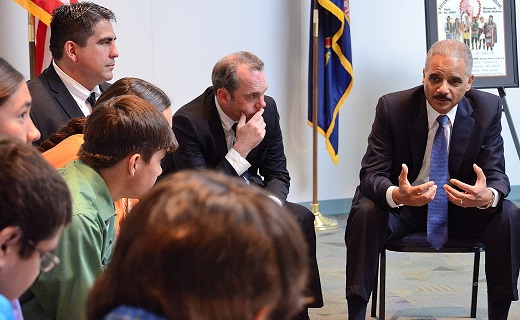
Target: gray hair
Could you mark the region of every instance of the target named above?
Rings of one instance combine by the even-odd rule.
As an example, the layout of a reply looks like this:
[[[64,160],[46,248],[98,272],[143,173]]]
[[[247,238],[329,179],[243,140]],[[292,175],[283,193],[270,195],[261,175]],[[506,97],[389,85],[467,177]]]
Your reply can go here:
[[[432,45],[427,54],[425,64],[425,69],[428,69],[429,64],[433,56],[436,55],[455,58],[459,58],[464,60],[466,67],[466,75],[469,77],[472,73],[473,60],[470,48],[462,42],[455,40],[451,39],[447,39],[438,41]]]

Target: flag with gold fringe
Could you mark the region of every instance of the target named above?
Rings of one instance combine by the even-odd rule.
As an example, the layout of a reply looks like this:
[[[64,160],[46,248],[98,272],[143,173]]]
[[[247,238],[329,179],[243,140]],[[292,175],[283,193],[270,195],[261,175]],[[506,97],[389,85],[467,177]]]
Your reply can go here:
[[[318,131],[326,138],[326,147],[334,163],[338,163],[338,154],[339,130],[338,125],[339,111],[353,87],[353,76],[349,8],[349,0],[317,0],[318,6],[318,78],[318,111],[317,115]],[[309,75],[309,103],[308,120],[312,126],[313,110],[312,106],[313,96],[313,81],[312,77],[313,57],[313,13],[311,13],[310,71]]]
[[[75,3],[79,1],[75,0],[65,1],[55,0],[13,0],[28,11],[31,14],[35,17],[34,31],[35,39],[34,38],[35,46],[35,75],[39,75],[50,63],[52,59],[49,49],[50,29],[50,24],[52,17],[52,12],[59,6],[63,4]]]

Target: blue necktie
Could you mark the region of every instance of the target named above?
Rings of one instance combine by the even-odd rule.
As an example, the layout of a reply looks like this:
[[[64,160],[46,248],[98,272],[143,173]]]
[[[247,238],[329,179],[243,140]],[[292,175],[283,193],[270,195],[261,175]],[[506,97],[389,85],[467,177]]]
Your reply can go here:
[[[443,185],[448,183],[448,158],[447,145],[444,128],[448,120],[447,115],[440,115],[437,119],[439,126],[434,138],[432,147],[430,165],[430,180],[435,182],[437,189],[435,197],[428,205],[427,228],[427,239],[437,251],[445,244],[448,239],[448,201]]]

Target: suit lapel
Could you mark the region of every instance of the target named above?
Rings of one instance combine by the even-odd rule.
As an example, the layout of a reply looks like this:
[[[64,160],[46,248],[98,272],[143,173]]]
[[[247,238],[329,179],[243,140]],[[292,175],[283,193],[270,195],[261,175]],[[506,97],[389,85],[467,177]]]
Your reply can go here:
[[[205,105],[209,107],[208,114],[209,112],[208,119],[208,123],[215,145],[215,149],[217,150],[219,159],[223,159],[228,152],[226,139],[220,118],[215,103],[214,99],[214,95],[209,95],[208,97],[211,101]]]
[[[111,83],[105,82],[100,84],[99,85],[100,91],[103,92],[111,85]]]
[[[458,104],[456,116],[451,136],[449,156],[449,168],[450,176],[456,176],[466,152],[473,130],[475,122],[471,116],[474,111],[465,96]]]
[[[425,151],[425,147],[427,139],[428,133],[428,122],[426,106],[426,102],[425,98],[420,102],[418,101],[416,102],[421,104],[418,114],[416,118],[409,127],[408,133],[412,155],[413,162],[409,173],[409,177],[410,181],[414,181],[417,177],[421,169]]]
[[[48,79],[48,84],[50,89],[53,93],[54,97],[66,114],[71,118],[79,117],[83,117],[84,115],[74,99],[56,72],[52,63],[51,66],[45,70],[46,76]]]

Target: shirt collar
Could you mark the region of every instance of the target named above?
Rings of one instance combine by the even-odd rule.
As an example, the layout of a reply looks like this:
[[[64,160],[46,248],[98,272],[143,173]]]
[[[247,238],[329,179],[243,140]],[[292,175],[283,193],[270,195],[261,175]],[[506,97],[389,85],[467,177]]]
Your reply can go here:
[[[433,109],[429,103],[427,99],[426,101],[427,108],[428,122],[428,128],[431,129],[437,121],[436,120],[440,114],[440,113]],[[446,114],[448,117],[450,121],[452,127],[453,127],[458,106],[458,104],[457,104],[447,113]]]
[[[59,67],[53,59],[53,65],[56,72],[66,87],[73,97],[78,103],[78,105],[84,104],[91,92],[95,92],[97,100],[101,92],[99,85],[95,86],[93,90],[90,91],[68,75],[62,70]]]
[[[76,160],[68,163],[65,168],[61,169],[62,175],[66,174],[70,174],[73,178],[64,177],[72,193],[81,192],[85,198],[89,198],[89,202],[86,203],[87,206],[92,206],[98,211],[101,218],[105,221],[115,215],[115,206],[105,181],[97,171],[80,160]]]
[[[232,127],[234,123],[237,123],[228,116],[225,113],[221,108],[217,100],[216,95],[215,97],[215,102],[218,113],[221,120],[221,122],[223,129],[227,131],[231,130]]]

